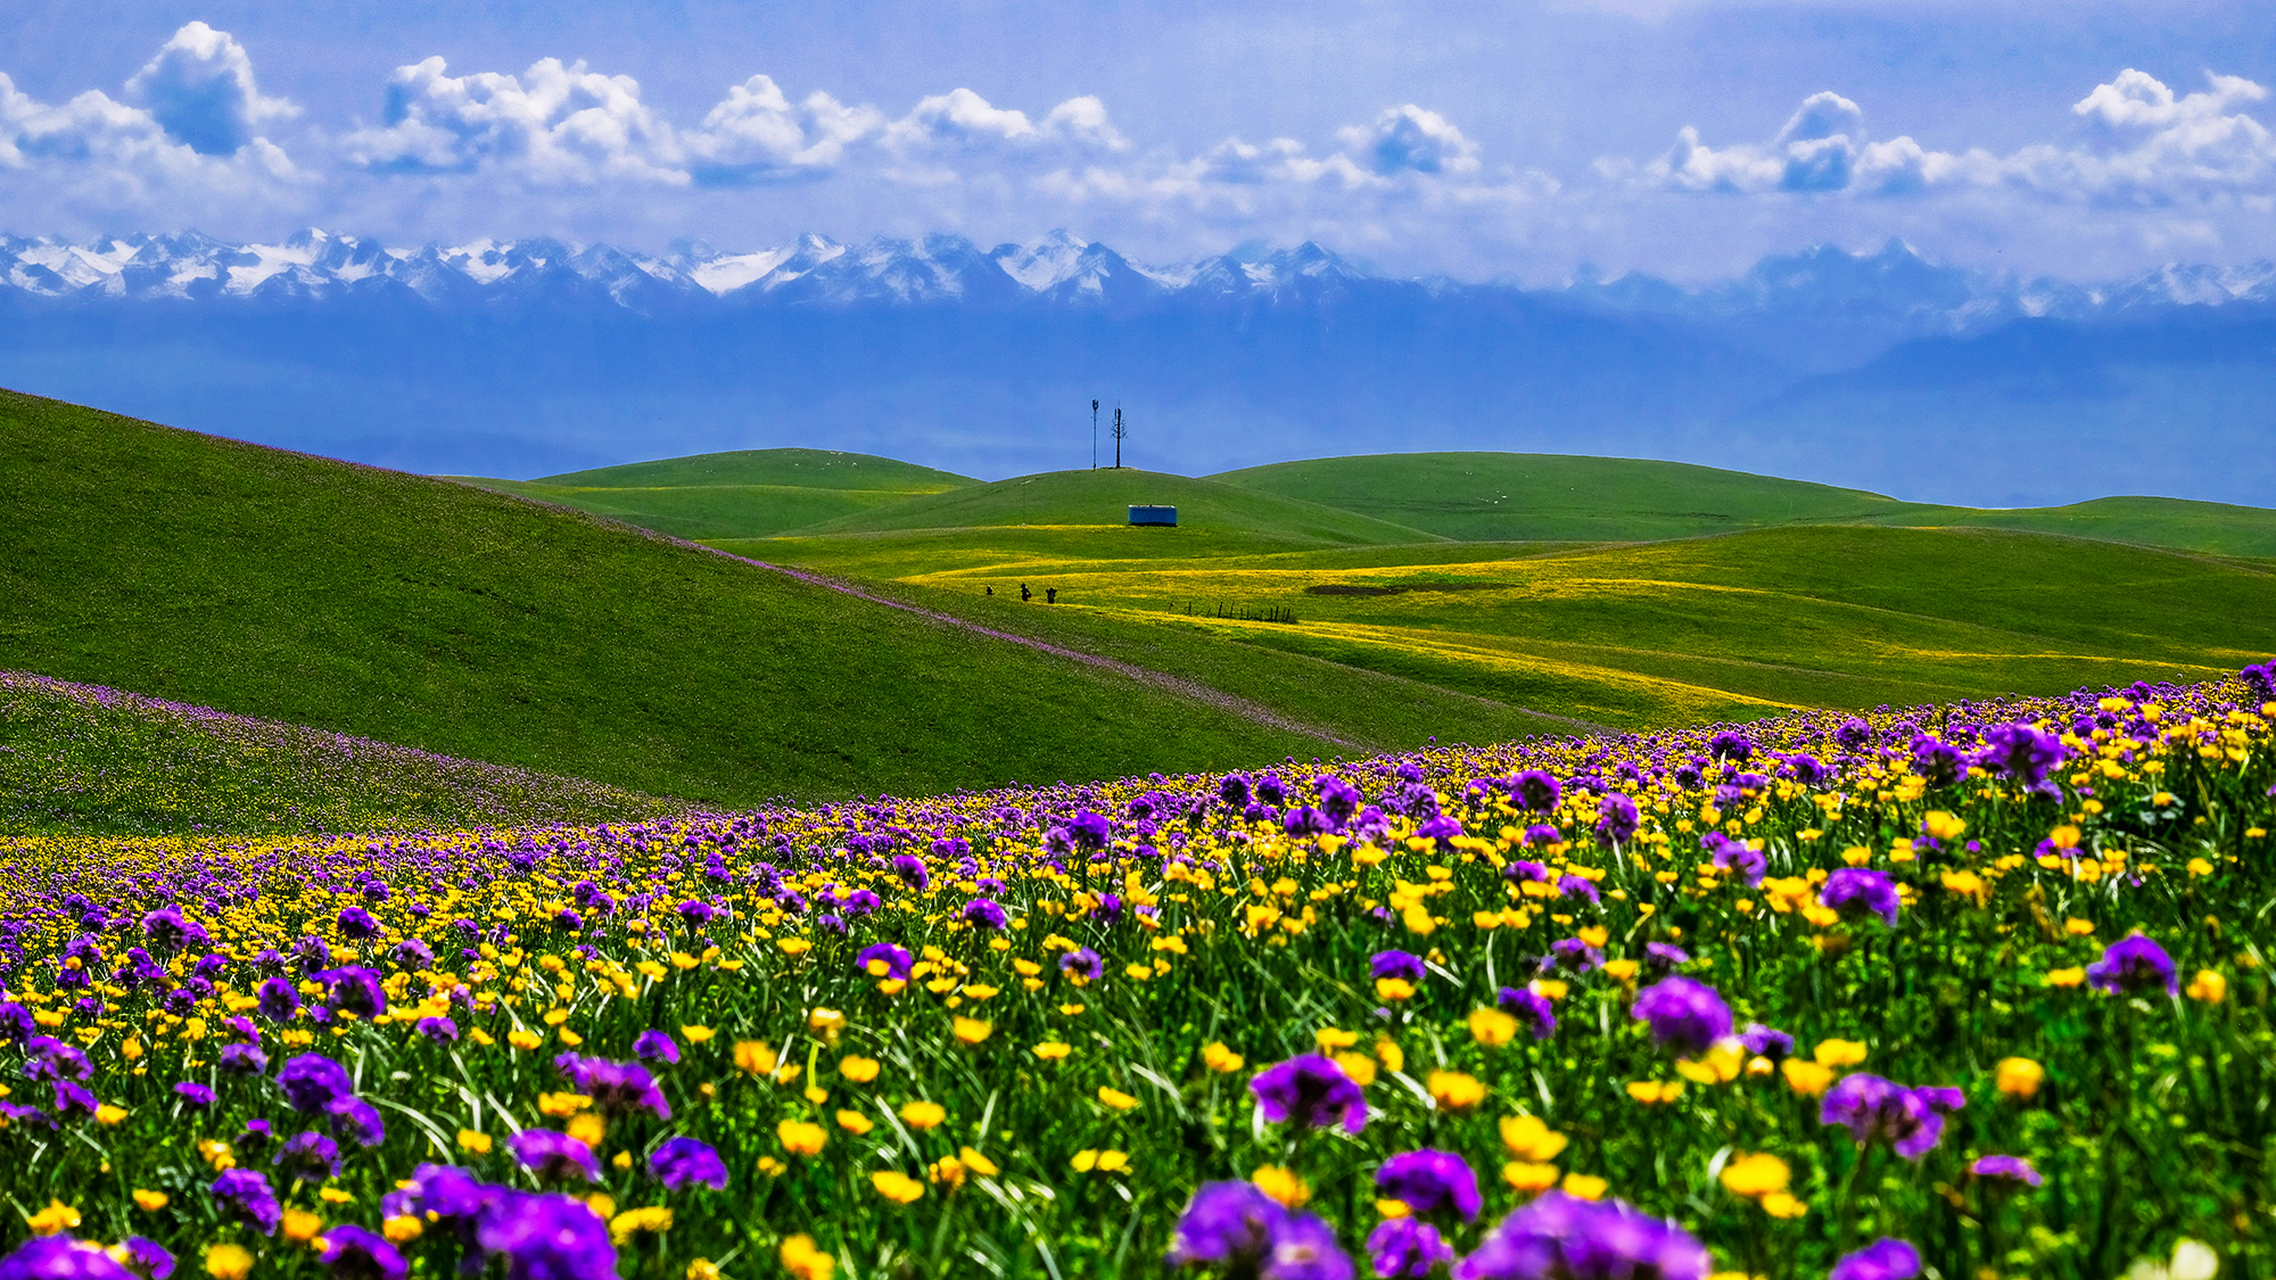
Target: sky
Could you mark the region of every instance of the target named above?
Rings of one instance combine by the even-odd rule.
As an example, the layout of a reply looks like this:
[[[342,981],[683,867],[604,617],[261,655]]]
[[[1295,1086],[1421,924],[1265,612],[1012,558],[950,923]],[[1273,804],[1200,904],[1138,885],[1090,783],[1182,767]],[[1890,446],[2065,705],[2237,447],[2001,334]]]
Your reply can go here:
[[[1553,284],[1585,264],[1703,282],[1817,242],[1861,250],[1898,237],[1938,261],[2082,281],[2117,278],[2166,262],[2240,263],[2276,254],[2276,25],[2266,0],[1789,0],[1333,0],[1088,4],[1075,0],[821,0],[793,5],[686,0],[300,0],[10,0],[0,22],[0,233],[71,236],[192,229],[229,240],[276,239],[309,225],[404,245],[545,236],[659,251],[682,239],[749,251],[814,230],[844,241],[954,231],[987,246],[1064,228],[1153,262],[1307,239],[1391,273]]]

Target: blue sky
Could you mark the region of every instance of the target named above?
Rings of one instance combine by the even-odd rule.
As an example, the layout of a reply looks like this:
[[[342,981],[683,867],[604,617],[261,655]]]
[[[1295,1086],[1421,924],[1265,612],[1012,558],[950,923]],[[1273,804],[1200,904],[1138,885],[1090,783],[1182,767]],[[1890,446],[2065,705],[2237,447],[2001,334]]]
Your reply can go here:
[[[812,228],[842,239],[948,229],[990,244],[1066,227],[1143,258],[1178,259],[1254,239],[1318,241],[1394,272],[1554,282],[1583,262],[1698,279],[1733,273],[1761,255],[1825,240],[1857,249],[1897,235],[1942,260],[2076,279],[2108,278],[2167,261],[2237,262],[2276,253],[2276,24],[2258,3],[1884,0],[1589,0],[1106,5],[986,2],[772,4],[374,0],[11,0],[0,37],[0,229],[31,235],[196,228],[224,238],[267,239],[309,224],[404,242],[549,235],[659,249],[680,236],[755,249]]]

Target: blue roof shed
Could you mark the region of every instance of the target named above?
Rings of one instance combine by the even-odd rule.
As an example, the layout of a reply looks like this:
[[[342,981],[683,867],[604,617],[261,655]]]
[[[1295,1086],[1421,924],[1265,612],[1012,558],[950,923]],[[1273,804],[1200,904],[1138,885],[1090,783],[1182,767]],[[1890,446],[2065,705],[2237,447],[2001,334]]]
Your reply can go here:
[[[1177,510],[1176,506],[1150,505],[1132,505],[1128,507],[1130,525],[1175,526],[1177,522]]]

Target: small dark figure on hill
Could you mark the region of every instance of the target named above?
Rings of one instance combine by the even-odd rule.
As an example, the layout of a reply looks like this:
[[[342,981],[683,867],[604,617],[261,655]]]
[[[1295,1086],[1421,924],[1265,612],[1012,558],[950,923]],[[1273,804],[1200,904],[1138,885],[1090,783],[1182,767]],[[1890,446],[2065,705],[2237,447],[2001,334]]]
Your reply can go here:
[[[993,595],[993,590],[992,586],[985,587],[985,594],[991,598]]]
[[[1056,604],[1056,587],[1047,588],[1046,594],[1047,604]]]
[[[1027,585],[1022,583],[1020,587],[1020,597],[1024,603],[1032,599],[1032,593]]]

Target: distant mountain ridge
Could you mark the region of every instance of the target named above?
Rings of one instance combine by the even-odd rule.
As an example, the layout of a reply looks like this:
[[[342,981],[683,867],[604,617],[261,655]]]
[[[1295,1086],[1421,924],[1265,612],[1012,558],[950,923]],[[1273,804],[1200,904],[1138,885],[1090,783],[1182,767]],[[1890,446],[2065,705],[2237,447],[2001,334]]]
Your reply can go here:
[[[1699,286],[1583,271],[1558,288],[1384,276],[1310,241],[1287,249],[1253,244],[1183,263],[1150,264],[1065,232],[988,249],[950,233],[847,245],[817,234],[747,253],[682,242],[659,255],[545,239],[404,247],[311,229],[278,244],[228,244],[189,232],[70,241],[0,236],[0,384],[199,430],[413,471],[528,478],[656,457],[797,446],[866,451],[982,478],[1082,466],[1091,460],[1091,402],[1128,410],[1134,464],[1194,475],[1304,457],[1444,450],[1577,454],[1694,462],[1972,507],[2049,506],[2117,493],[2255,504],[2276,482],[2276,264],[2173,265],[2116,283],[2028,280],[1935,263],[1898,241],[1861,254],[1825,246],[1764,259],[1738,278]]]

